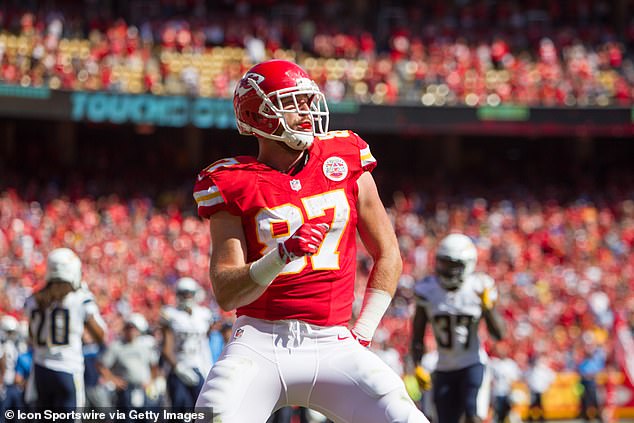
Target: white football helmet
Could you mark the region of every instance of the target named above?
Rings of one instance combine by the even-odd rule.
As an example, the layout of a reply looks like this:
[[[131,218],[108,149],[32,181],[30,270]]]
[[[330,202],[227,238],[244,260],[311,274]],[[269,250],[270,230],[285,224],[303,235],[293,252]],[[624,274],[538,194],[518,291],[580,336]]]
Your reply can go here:
[[[145,333],[149,327],[147,321],[143,315],[139,313],[132,313],[125,319],[125,323],[133,326],[141,333]]]
[[[447,289],[456,289],[463,283],[466,277],[475,271],[477,259],[477,250],[471,239],[466,235],[458,233],[454,233],[447,236],[440,241],[436,251],[436,259],[435,270],[442,286]]]
[[[7,340],[16,340],[19,335],[18,331],[19,327],[19,323],[17,319],[10,315],[4,315],[0,320],[0,327],[2,339]]]
[[[19,324],[18,320],[14,317],[10,315],[4,315],[0,320],[0,329],[4,332],[13,332],[17,331]]]
[[[47,267],[45,277],[46,282],[49,283],[54,280],[70,283],[74,289],[79,289],[81,286],[81,261],[77,255],[70,249],[66,248],[57,248],[50,252],[47,259]]]
[[[177,281],[176,286],[176,294],[179,307],[184,308],[191,308],[200,300],[201,292],[200,288],[198,284],[193,278],[189,277],[182,277]]]

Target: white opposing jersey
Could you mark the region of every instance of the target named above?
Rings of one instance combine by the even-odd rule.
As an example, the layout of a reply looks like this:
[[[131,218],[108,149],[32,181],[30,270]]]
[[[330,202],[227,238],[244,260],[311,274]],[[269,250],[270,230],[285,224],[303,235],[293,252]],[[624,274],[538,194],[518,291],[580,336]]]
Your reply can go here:
[[[191,314],[184,310],[169,306],[164,307],[161,312],[161,318],[162,324],[171,329],[174,335],[174,352],[176,361],[187,363],[190,367],[199,369],[202,375],[206,375],[210,369],[212,364],[211,353],[209,344],[208,333],[210,326],[213,322],[213,316],[209,309],[196,305],[192,307]]]
[[[506,396],[511,394],[513,384],[521,378],[522,374],[520,368],[514,360],[510,358],[496,358],[491,359],[489,366],[492,376],[492,390],[493,396]]]
[[[61,302],[54,302],[47,308],[43,310],[39,309],[34,297],[27,299],[26,308],[29,318],[30,331],[33,348],[33,357],[34,363],[52,370],[73,373],[80,373],[84,371],[84,361],[82,349],[82,335],[84,331],[84,324],[91,316],[95,316],[98,322],[102,322],[97,305],[92,294],[88,290],[78,289],[67,294]]]
[[[437,370],[444,371],[458,370],[477,363],[487,363],[487,356],[481,345],[478,332],[479,322],[482,316],[482,308],[480,296],[484,289],[488,287],[490,297],[494,302],[497,298],[497,292],[493,279],[488,275],[481,273],[475,273],[466,277],[461,287],[453,291],[444,289],[436,276],[429,276],[416,283],[415,290],[418,305],[424,308],[428,320],[431,324],[438,348],[438,355]]]

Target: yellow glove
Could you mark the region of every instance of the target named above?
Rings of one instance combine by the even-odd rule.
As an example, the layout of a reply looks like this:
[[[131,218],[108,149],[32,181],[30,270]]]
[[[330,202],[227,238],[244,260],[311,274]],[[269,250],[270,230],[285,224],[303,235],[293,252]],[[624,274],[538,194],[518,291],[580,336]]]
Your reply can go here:
[[[415,376],[421,390],[426,391],[430,390],[432,386],[431,376],[428,371],[421,366],[417,366],[415,370]]]
[[[407,392],[411,399],[416,402],[420,401],[422,397],[421,390],[417,378],[412,374],[405,374],[403,377],[403,381]]]
[[[493,308],[495,304],[491,298],[489,288],[484,288],[484,289],[479,295],[481,302],[482,308],[487,311],[492,309]]]

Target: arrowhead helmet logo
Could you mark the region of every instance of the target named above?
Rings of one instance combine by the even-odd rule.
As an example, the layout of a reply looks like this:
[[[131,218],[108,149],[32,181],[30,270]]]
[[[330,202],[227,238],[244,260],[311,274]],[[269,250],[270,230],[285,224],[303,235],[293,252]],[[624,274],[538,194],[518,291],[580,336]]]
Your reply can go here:
[[[265,78],[265,77],[259,74],[255,73],[247,73],[242,79],[236,89],[239,98],[254,88],[249,81],[253,81],[254,83],[259,85]]]

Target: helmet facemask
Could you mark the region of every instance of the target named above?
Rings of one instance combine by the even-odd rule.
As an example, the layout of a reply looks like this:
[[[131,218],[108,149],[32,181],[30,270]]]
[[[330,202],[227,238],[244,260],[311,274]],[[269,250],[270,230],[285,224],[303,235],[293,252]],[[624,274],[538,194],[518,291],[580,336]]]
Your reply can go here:
[[[466,275],[466,264],[462,260],[458,260],[445,256],[437,256],[436,261],[435,270],[443,287],[447,289],[455,289],[460,287],[463,282]]]
[[[446,289],[451,290],[458,289],[463,284],[467,277],[475,271],[477,260],[477,249],[471,240],[463,234],[456,233],[446,236],[439,244],[436,253],[436,260],[435,269],[441,285]]]
[[[249,131],[266,138],[283,142],[294,150],[304,150],[311,146],[315,136],[323,136],[328,132],[329,118],[329,111],[325,97],[314,81],[306,78],[298,78],[296,87],[290,87],[274,91],[268,94],[264,93],[255,80],[248,79],[248,83],[253,87],[257,94],[262,100],[259,110],[260,115],[269,119],[277,119],[284,131],[279,135],[270,134],[252,127],[248,127]],[[311,131],[298,131],[293,129],[287,124],[286,116],[289,112],[303,116],[308,116],[311,123]],[[298,97],[304,95],[309,97],[309,110],[300,108]],[[291,98],[291,103],[285,100]]]
[[[177,291],[178,304],[180,308],[187,309],[192,309],[196,302],[196,291]]]
[[[176,294],[178,307],[182,309],[193,309],[193,306],[202,301],[204,294],[195,280],[189,277],[182,277],[177,281],[176,288]]]

